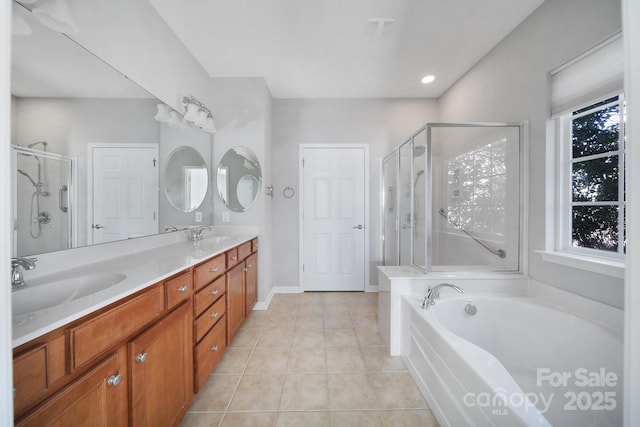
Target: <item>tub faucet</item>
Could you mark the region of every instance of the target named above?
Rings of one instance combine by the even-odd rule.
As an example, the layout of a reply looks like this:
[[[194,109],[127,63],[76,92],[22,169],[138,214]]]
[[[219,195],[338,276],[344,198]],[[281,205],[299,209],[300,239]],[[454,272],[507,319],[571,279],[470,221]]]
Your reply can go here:
[[[11,282],[12,290],[16,290],[22,288],[26,286],[21,268],[23,268],[26,270],[31,270],[35,269],[37,258],[30,258],[16,257],[11,259]]]
[[[441,283],[432,288],[430,286],[424,299],[422,304],[422,308],[427,309],[429,306],[434,305],[439,298],[439,292],[440,288],[446,287],[450,287],[454,289],[460,293],[464,293],[463,289],[457,286],[450,283]]]
[[[189,237],[191,241],[198,241],[203,239],[203,235],[202,234],[204,230],[211,230],[211,226],[201,226],[203,227],[194,228],[190,230],[190,237]]]

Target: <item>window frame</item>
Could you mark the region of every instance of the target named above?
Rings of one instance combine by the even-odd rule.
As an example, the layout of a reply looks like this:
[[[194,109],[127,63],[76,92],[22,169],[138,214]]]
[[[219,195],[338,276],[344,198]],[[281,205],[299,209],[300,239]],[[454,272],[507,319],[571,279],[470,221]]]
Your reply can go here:
[[[581,106],[573,108],[556,118],[557,131],[557,180],[558,196],[556,213],[557,217],[556,249],[571,255],[580,256],[602,258],[620,262],[624,262],[624,219],[626,206],[625,193],[625,155],[626,151],[625,142],[625,105],[623,93],[616,93],[598,99]],[[609,205],[618,207],[618,251],[612,251],[574,246],[572,242],[572,206],[585,206],[598,206]],[[615,105],[619,105],[620,122],[618,138],[618,149],[573,159],[572,120]],[[572,180],[573,164],[577,162],[618,155],[618,201],[584,202],[573,202]],[[581,112],[574,117],[574,112],[617,96],[617,100]]]

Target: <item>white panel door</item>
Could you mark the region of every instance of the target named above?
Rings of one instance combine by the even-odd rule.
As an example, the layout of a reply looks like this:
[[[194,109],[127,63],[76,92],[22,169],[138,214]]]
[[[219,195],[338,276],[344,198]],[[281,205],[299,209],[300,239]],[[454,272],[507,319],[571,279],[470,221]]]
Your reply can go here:
[[[158,170],[157,165],[158,147],[119,147],[92,147],[92,187],[89,191],[92,199],[92,218],[90,233],[94,243],[102,243],[158,233]]]
[[[302,278],[304,291],[364,291],[365,284],[365,148],[304,148],[303,150],[303,249],[303,269]]]

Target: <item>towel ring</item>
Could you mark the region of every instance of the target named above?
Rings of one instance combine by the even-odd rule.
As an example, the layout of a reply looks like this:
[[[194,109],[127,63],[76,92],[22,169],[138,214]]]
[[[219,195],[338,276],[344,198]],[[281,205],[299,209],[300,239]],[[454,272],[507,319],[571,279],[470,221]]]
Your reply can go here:
[[[289,199],[293,197],[294,197],[295,193],[294,189],[292,187],[288,186],[287,187],[283,189],[283,197]]]

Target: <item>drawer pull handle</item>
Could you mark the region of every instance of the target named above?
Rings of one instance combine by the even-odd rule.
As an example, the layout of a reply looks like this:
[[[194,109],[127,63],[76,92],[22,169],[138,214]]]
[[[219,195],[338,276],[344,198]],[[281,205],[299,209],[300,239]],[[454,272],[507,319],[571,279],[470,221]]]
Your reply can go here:
[[[108,380],[108,385],[112,386],[116,386],[120,383],[122,379],[122,375],[118,374],[116,375],[112,375]]]
[[[143,363],[147,361],[148,356],[146,352],[145,353],[141,353],[137,355],[135,360],[139,363]]]
[[[217,313],[219,312],[216,312],[212,314],[211,315],[212,318],[217,318],[219,314]]]
[[[210,270],[210,271],[214,273],[218,272],[218,267],[215,267]]]
[[[220,292],[216,289],[214,289],[211,293],[211,295],[215,295],[214,296],[218,294]]]
[[[218,346],[216,345],[212,347],[211,350],[217,352],[218,350]]]
[[[188,288],[187,286],[183,286],[178,289],[179,292],[183,293],[187,292]]]

